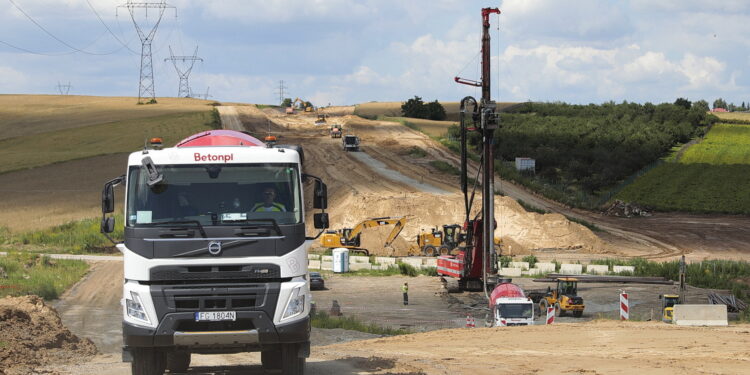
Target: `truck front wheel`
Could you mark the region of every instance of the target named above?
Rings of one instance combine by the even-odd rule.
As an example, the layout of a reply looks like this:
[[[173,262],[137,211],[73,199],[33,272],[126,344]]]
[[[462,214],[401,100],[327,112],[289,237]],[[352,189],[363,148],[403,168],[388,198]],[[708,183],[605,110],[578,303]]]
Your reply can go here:
[[[177,352],[168,353],[166,357],[166,368],[172,373],[182,373],[187,372],[190,364],[191,358],[191,353],[184,351],[175,351]]]
[[[281,355],[281,350],[266,350],[261,352],[261,359],[262,367],[266,370],[277,370],[281,369],[282,360]]]
[[[304,375],[306,358],[299,356],[299,344],[283,344],[281,352],[282,368],[282,375]]]
[[[132,354],[133,360],[131,364],[131,371],[132,375],[163,375],[166,369],[166,357],[165,353],[154,349],[133,349]]]

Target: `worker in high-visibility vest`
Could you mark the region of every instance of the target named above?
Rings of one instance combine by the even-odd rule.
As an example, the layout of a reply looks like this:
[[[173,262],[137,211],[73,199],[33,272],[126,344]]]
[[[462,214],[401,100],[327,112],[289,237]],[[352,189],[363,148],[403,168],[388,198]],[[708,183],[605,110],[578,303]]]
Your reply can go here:
[[[283,204],[275,202],[274,201],[276,197],[276,190],[272,187],[266,187],[263,191],[263,202],[258,203],[253,206],[251,210],[253,212],[286,212],[286,208]]]
[[[408,305],[408,283],[405,282],[402,286],[401,288],[403,295],[403,303],[404,305]]]

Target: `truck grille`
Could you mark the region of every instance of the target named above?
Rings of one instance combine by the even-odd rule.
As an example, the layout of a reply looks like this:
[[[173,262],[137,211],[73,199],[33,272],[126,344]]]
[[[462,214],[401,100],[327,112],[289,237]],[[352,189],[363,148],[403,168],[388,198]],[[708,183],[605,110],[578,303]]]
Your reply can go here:
[[[190,311],[233,310],[251,310],[263,307],[268,296],[266,288],[262,285],[253,286],[217,285],[209,286],[174,286],[165,288],[161,290],[161,297],[166,303],[168,309],[175,312]]]
[[[200,282],[204,283],[211,280],[259,280],[276,279],[280,278],[280,266],[272,264],[257,264],[243,265],[219,265],[197,266],[164,266],[154,267],[150,272],[150,281],[161,282],[167,281],[188,283],[193,282]]]
[[[222,331],[229,331],[250,330],[255,328],[255,327],[251,319],[239,319],[236,321],[210,322],[197,322],[189,320],[183,320],[178,322],[174,328],[175,331],[190,332],[199,332]]]

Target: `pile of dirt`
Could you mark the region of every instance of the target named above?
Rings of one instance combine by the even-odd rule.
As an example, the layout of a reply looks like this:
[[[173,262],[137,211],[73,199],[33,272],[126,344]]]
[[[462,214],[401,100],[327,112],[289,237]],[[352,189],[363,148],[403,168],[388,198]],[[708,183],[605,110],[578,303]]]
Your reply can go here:
[[[378,227],[364,230],[361,237],[361,245],[375,255],[385,255],[406,256],[411,244],[416,244],[416,236],[421,232],[436,227],[442,230],[442,224],[462,224],[464,220],[464,203],[462,194],[454,194],[438,196],[427,193],[396,193],[384,194],[358,193],[348,195],[337,202],[336,207],[330,207],[329,214],[332,228],[337,229],[346,227],[350,228],[366,218],[408,216],[408,221],[400,235],[393,243],[390,249],[382,247],[393,226]],[[510,197],[495,197],[495,215],[498,225],[494,235],[503,239],[503,243],[510,246],[513,254],[527,254],[536,249],[552,248],[575,249],[584,253],[602,253],[605,247],[603,241],[584,226],[571,222],[560,214],[540,214],[528,212]],[[472,217],[479,211],[475,207]]]
[[[630,203],[619,200],[616,200],[602,213],[608,216],[625,217],[629,217],[642,216],[646,217],[651,216],[651,213],[641,206],[633,203]]]
[[[56,310],[48,305],[38,296],[31,295],[19,297],[6,297],[0,300],[0,374],[27,374],[32,372],[35,367],[51,364],[57,364],[80,361],[97,353],[95,345],[88,339],[82,339],[76,336],[63,326]]]

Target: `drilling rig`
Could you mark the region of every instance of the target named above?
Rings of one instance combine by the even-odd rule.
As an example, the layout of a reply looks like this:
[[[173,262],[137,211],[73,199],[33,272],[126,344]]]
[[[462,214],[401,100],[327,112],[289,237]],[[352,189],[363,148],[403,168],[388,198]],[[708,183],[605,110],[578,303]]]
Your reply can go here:
[[[497,255],[494,249],[494,231],[496,224],[494,217],[494,170],[493,141],[494,131],[499,127],[499,118],[496,112],[496,102],[490,99],[490,14],[501,14],[498,8],[482,8],[482,72],[481,81],[475,81],[455,76],[455,82],[481,88],[482,96],[480,102],[470,96],[463,98],[460,105],[461,180],[461,189],[464,195],[465,209],[465,223],[466,239],[465,246],[454,255],[445,255],[438,258],[437,274],[451,277],[448,281],[448,291],[452,292],[468,290],[483,290],[485,294],[497,284]],[[476,180],[469,197],[467,158],[468,153],[467,136],[468,131],[478,131],[482,137],[481,159],[478,172],[482,174],[481,184],[482,190],[482,207],[480,215],[470,218],[471,210],[476,190]],[[467,118],[468,109],[471,109],[471,127]]]

